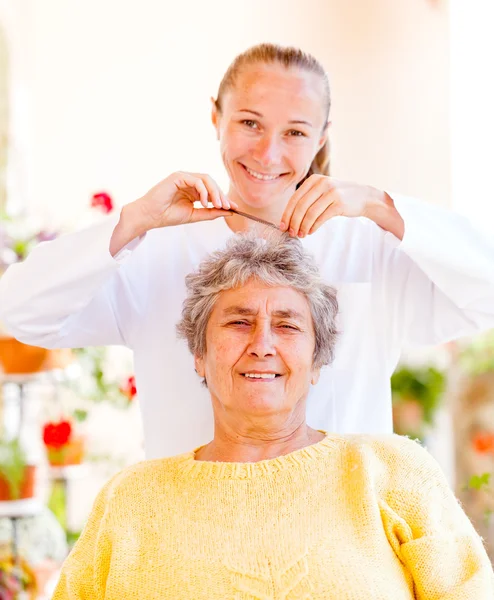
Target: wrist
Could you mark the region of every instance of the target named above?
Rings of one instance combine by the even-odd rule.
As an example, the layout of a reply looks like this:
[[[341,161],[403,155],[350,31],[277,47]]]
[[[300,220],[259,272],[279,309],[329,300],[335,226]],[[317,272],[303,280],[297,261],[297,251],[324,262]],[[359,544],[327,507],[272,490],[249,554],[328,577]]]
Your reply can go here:
[[[129,238],[130,241],[144,234],[152,228],[142,209],[142,204],[141,206],[142,199],[139,199],[123,206],[120,217],[119,224],[124,235]]]
[[[403,239],[404,233],[404,222],[401,216],[396,209],[393,199],[384,191],[373,188],[369,188],[370,190],[363,216],[375,222],[380,227],[386,231],[393,233],[399,240]]]
[[[120,213],[120,218],[113,232],[109,249],[112,256],[114,256],[124,247],[133,240],[144,234],[151,228],[146,226],[136,201],[123,206]]]

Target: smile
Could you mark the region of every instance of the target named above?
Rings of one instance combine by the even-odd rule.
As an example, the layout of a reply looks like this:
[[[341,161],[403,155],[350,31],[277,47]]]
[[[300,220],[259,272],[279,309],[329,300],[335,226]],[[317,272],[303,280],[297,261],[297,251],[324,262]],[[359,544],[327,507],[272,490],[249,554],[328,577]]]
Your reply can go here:
[[[271,381],[278,377],[282,376],[281,375],[276,373],[242,373],[244,374],[240,374],[245,378],[256,380],[266,380]]]
[[[255,171],[247,167],[241,163],[239,163],[248,174],[253,178],[259,181],[271,182],[277,180],[285,174],[263,174]]]

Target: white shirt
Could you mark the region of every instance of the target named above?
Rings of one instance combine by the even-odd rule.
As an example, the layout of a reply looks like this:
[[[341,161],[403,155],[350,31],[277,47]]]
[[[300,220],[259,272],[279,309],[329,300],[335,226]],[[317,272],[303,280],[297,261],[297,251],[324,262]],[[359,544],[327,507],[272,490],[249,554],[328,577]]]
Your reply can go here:
[[[11,333],[25,343],[51,348],[123,344],[133,349],[136,380],[142,413],[147,459],[182,453],[213,439],[213,418],[209,392],[201,385],[185,342],[176,338],[175,326],[180,317],[185,291],[184,279],[209,252],[222,247],[232,233],[224,219],[149,231],[142,240],[133,242],[114,259],[109,252],[109,242],[119,215],[111,216],[101,224],[37,246],[23,264],[13,265],[0,280],[0,318]],[[315,428],[338,433],[366,432],[383,433],[392,431],[390,379],[404,344],[435,344],[494,326],[494,244],[476,232],[464,217],[406,197],[392,196],[406,226],[402,243],[368,219],[335,217],[301,243],[313,254],[325,281],[337,288],[340,308],[339,321],[340,338],[337,344],[334,364],[323,369],[319,383],[311,388],[307,403],[307,423]]]

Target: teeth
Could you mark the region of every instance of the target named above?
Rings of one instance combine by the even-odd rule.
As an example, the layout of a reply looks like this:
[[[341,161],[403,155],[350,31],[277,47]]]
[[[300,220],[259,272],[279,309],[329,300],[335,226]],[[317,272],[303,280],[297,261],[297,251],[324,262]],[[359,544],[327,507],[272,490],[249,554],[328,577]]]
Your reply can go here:
[[[245,167],[249,174],[250,174],[254,177],[260,180],[269,181],[271,181],[278,178],[280,176],[278,175],[264,175],[251,170],[247,167]]]
[[[263,379],[274,379],[276,376],[276,374],[251,374],[248,373],[244,374],[245,377]]]

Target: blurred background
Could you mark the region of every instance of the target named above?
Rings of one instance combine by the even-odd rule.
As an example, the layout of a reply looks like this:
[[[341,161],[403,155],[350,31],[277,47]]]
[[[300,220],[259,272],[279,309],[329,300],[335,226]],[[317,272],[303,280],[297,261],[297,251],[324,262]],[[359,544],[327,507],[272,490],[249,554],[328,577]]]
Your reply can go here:
[[[179,2],[96,0],[0,0],[0,274],[11,263],[24,258],[35,243],[98,220],[138,197],[174,170],[207,172],[223,186],[227,185],[210,119],[210,102],[230,61],[249,46],[264,41],[300,46],[320,59],[329,72],[333,99],[331,116],[332,176],[414,196],[468,215],[477,226],[494,233],[494,196],[490,179],[494,154],[494,91],[489,74],[494,53],[494,6],[491,0],[252,0],[248,3],[219,0]],[[133,381],[131,353],[121,348],[82,349],[72,353],[37,350],[17,344],[5,334],[0,339],[0,598],[21,598],[18,592],[1,592],[14,586],[12,572],[21,571],[25,597],[48,598],[58,567],[82,528],[97,492],[113,473],[143,457],[138,391]],[[438,459],[494,560],[494,341],[494,334],[404,355],[393,379],[395,431],[420,438]]]

